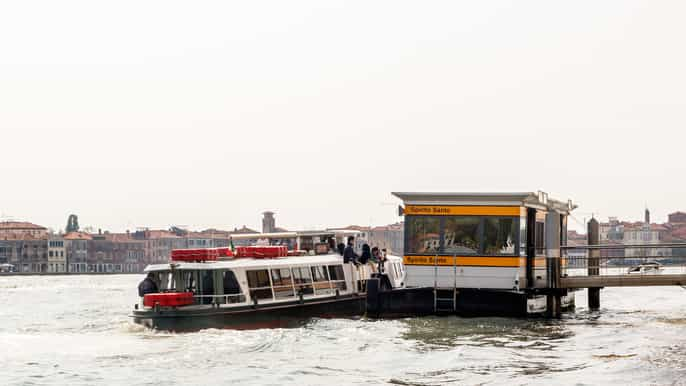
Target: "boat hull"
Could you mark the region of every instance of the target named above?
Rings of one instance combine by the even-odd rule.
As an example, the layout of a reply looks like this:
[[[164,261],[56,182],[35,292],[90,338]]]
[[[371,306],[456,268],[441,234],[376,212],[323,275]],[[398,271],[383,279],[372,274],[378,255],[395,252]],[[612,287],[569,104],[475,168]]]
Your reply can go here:
[[[190,310],[174,309],[155,311],[151,309],[137,310],[132,315],[134,322],[153,329],[179,332],[196,331],[209,328],[226,329],[245,329],[293,327],[300,326],[310,318],[315,317],[323,318],[340,317],[359,317],[365,313],[365,297],[358,295],[350,295],[337,297],[300,300],[290,302],[227,307],[210,307]]]

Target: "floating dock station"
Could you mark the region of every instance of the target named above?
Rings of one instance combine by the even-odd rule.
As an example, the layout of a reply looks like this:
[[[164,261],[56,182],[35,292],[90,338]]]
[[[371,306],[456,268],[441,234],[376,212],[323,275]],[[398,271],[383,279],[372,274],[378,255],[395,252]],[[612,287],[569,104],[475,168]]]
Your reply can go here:
[[[404,289],[385,291],[373,280],[367,283],[367,314],[371,316],[387,316],[437,314],[443,313],[465,315],[508,315],[521,316],[546,313],[559,314],[560,310],[574,306],[574,293],[558,286],[561,266],[565,265],[560,246],[566,244],[567,222],[568,215],[575,207],[571,201],[561,201],[550,198],[546,193],[429,193],[395,192],[395,196],[402,200],[401,213],[405,218],[404,247],[403,260],[407,273]]]

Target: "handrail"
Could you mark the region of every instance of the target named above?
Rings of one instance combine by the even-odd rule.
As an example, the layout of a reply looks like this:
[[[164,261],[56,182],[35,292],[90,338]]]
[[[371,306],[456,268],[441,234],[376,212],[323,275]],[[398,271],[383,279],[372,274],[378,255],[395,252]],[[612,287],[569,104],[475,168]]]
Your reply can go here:
[[[594,249],[620,249],[643,248],[679,248],[681,247],[686,248],[686,243],[659,243],[657,244],[614,244],[592,245],[582,245],[572,246],[570,245],[560,246],[561,249],[583,249],[587,250]]]
[[[242,303],[246,301],[246,298],[244,294],[222,294],[220,295],[193,295],[193,298],[197,299],[201,299],[201,300],[206,298],[217,299],[223,299],[226,304],[233,303]],[[229,298],[236,298],[239,300],[235,301],[229,301]],[[217,302],[212,302],[215,303]]]

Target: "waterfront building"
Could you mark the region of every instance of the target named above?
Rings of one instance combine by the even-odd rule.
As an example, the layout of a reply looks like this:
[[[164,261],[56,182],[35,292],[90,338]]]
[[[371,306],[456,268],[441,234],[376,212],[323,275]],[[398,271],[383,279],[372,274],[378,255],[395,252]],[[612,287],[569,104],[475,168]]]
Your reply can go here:
[[[48,235],[48,231],[45,227],[28,222],[8,221],[2,221],[0,224],[0,239],[7,239],[11,240],[24,239],[47,239]]]
[[[48,268],[47,272],[54,273],[60,273],[67,272],[67,254],[65,246],[65,242],[63,238],[59,236],[51,235],[48,239]]]
[[[601,242],[606,241],[619,241],[623,240],[624,236],[624,223],[619,221],[616,217],[609,217],[609,221],[605,223],[599,223],[599,238]]]
[[[678,211],[668,215],[668,222],[671,224],[686,224],[686,213],[679,211]]]
[[[63,236],[65,244],[68,272],[73,273],[83,273],[88,272],[87,268],[88,246],[88,241],[93,239],[90,234],[83,232],[70,232]]]
[[[388,254],[400,255],[403,253],[404,231],[404,225],[403,221],[398,223],[374,227],[370,229],[369,236],[370,246],[374,247],[378,247],[381,249],[386,249]]]
[[[133,239],[144,241],[144,258],[146,263],[150,264],[161,263],[168,260],[172,250],[186,248],[186,242],[184,238],[171,231],[163,230],[151,230],[146,228],[133,233]]]

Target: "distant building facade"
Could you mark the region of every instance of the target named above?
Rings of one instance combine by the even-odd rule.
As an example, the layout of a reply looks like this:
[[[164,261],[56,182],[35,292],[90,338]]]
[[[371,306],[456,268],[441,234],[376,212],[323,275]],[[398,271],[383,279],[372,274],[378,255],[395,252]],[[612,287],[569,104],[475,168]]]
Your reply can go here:
[[[397,255],[403,255],[404,235],[404,225],[403,221],[398,223],[383,226],[379,226],[371,228],[369,235],[370,244],[373,248],[375,246],[381,249],[386,249],[388,254]]]
[[[48,268],[47,272],[54,273],[66,273],[68,268],[67,263],[67,255],[64,238],[57,236],[50,236],[48,240]]]
[[[668,222],[671,224],[686,224],[686,213],[684,212],[678,211],[668,215]]]

